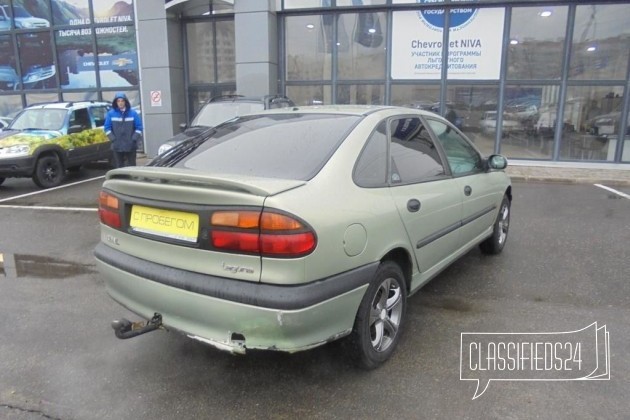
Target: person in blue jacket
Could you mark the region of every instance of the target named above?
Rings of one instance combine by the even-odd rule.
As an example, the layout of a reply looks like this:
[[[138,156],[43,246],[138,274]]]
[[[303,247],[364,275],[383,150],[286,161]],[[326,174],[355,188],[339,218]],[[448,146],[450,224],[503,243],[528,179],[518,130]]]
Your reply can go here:
[[[120,92],[116,94],[112,103],[112,107],[107,114],[104,125],[104,129],[106,134],[110,140],[113,153],[114,165],[117,168],[136,165],[136,153],[138,142],[142,138],[143,127],[141,118],[135,110],[131,109],[129,101],[124,93]]]

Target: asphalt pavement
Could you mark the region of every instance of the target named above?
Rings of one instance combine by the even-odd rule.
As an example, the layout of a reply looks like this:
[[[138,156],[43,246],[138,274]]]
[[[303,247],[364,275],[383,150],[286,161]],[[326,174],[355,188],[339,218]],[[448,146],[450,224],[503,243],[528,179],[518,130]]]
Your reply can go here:
[[[158,331],[129,340],[116,340],[109,322],[118,317],[138,318],[108,298],[104,283],[97,271],[92,252],[100,238],[95,202],[106,169],[94,166],[71,176],[62,189],[43,191],[33,188],[29,180],[9,180],[0,187],[0,318],[0,418],[13,420],[226,419],[391,419],[459,418],[464,419],[520,419],[543,418],[566,419],[627,419],[630,390],[630,250],[630,184],[609,185],[597,177],[581,182],[514,180],[511,227],[506,248],[500,256],[486,256],[473,249],[408,300],[407,324],[397,351],[389,362],[371,373],[355,369],[344,355],[342,343],[332,343],[314,350],[291,355],[258,351],[242,357],[229,355],[172,332]],[[609,333],[609,359],[600,359],[609,367],[610,378],[551,381],[492,380],[484,394],[473,400],[476,382],[460,380],[462,334],[468,332],[503,333],[573,332],[595,324]]]

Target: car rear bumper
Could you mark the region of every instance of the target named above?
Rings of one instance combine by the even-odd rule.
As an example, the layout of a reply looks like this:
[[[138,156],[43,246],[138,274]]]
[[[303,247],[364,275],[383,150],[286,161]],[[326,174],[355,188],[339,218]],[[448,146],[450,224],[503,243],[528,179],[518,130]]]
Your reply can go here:
[[[0,177],[8,178],[11,177],[31,177],[34,171],[35,158],[31,156],[26,157],[16,158],[0,159]]]
[[[182,332],[190,337],[227,351],[242,353],[247,349],[261,349],[294,352],[305,350],[327,343],[350,333],[354,323],[356,312],[378,263],[371,264],[324,280],[303,285],[287,286],[246,282],[200,274],[165,266],[127,255],[100,243],[96,248],[95,253],[99,269],[105,278],[108,292],[112,298],[130,310],[149,320],[156,312],[161,314],[164,325]]]

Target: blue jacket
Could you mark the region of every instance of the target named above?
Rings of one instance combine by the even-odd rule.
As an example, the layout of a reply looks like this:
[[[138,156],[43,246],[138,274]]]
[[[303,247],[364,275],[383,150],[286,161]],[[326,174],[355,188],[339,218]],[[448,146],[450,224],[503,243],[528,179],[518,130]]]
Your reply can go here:
[[[107,113],[104,125],[105,132],[112,144],[112,150],[119,152],[128,152],[137,150],[137,144],[142,135],[143,127],[141,119],[139,115],[135,110],[131,109],[130,104],[126,96],[119,92],[115,97],[112,104],[112,109]],[[125,109],[123,113],[119,108],[116,101],[120,98],[125,99]]]

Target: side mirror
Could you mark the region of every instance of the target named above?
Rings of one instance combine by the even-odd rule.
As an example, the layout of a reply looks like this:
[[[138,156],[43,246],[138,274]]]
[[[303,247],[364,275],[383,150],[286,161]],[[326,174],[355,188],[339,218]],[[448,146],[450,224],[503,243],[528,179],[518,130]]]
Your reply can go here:
[[[185,123],[180,123],[179,127],[182,132],[186,130],[187,126],[187,124]]]
[[[499,170],[503,170],[507,167],[508,163],[507,159],[504,156],[500,155],[492,155],[487,160],[489,169]]]
[[[80,125],[73,125],[68,128],[68,134],[70,134],[79,133],[83,131],[83,127]]]

